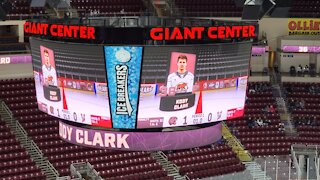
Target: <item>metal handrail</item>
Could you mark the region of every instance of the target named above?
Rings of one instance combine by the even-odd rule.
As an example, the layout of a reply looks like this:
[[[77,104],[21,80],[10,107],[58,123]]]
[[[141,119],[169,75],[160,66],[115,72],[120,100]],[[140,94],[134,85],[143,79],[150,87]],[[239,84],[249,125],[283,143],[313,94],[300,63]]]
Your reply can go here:
[[[22,133],[24,137],[25,135],[25,139],[28,139],[30,141],[27,136],[27,133],[20,123],[17,121],[16,122],[16,130],[20,131],[21,135]]]
[[[238,151],[237,153],[240,157],[240,155],[245,155],[250,156],[248,157],[252,160],[253,159],[252,155],[248,152],[240,141],[236,138],[234,139],[233,139],[237,147],[241,147],[239,148],[244,150],[245,152],[246,150],[246,153],[242,151]],[[222,126],[227,129],[230,134],[231,135],[233,136],[230,131],[229,127],[227,126],[225,122],[222,122]],[[241,152],[243,153],[240,153]]]
[[[162,155],[167,161],[168,159],[168,158],[165,153],[161,152],[163,151],[158,151],[158,153]]]
[[[294,145],[291,145],[291,153],[295,167],[296,166],[298,167],[296,168],[298,171],[298,178],[302,177],[301,176],[301,170],[299,166],[299,164],[296,157],[295,152],[293,148]]]
[[[32,147],[32,148],[36,150],[39,155],[39,156],[43,157],[43,153],[35,143],[33,140],[30,139],[32,138],[28,139],[29,140]]]
[[[175,167],[173,168],[176,168],[177,171],[179,171],[179,167],[175,164],[173,163],[171,164]]]
[[[47,161],[47,164],[49,168],[53,171],[56,177],[59,177],[59,175],[58,171],[54,168],[51,167],[54,167],[52,163],[49,161]]]
[[[13,117],[12,112],[11,111],[6,104],[7,103],[3,103],[5,102],[1,100],[1,104],[2,108],[3,109],[7,112],[11,119],[12,121]]]
[[[314,159],[315,167],[316,171],[316,175],[317,179],[320,179],[319,174],[319,158],[316,156]]]
[[[76,175],[78,177],[75,179],[82,179],[82,175],[81,174],[85,172],[88,173],[90,173],[92,176],[91,172],[92,173],[96,176],[96,179],[102,179],[102,178],[99,174],[89,162],[80,162],[78,163],[72,163],[70,166],[70,170],[72,175]],[[75,180],[74,178],[73,180]]]
[[[318,149],[319,147],[319,145],[315,145],[309,144],[311,145],[307,144],[292,144],[291,146],[292,150],[294,148],[305,148],[303,149],[308,148],[314,148]]]
[[[190,180],[190,178],[186,175],[183,176],[186,180]]]
[[[57,177],[56,180],[71,180],[71,177],[69,176],[64,176],[60,177]]]
[[[23,127],[13,116],[13,114],[4,101],[1,100],[1,106],[6,112],[10,117],[10,123],[15,123],[15,131],[23,135],[21,143],[24,144],[29,144],[32,149],[36,151],[38,157],[45,159],[46,165],[46,167],[50,169],[55,175],[57,178],[59,175],[59,173],[57,171],[49,161],[44,157],[43,153],[36,144],[28,135],[24,128]]]

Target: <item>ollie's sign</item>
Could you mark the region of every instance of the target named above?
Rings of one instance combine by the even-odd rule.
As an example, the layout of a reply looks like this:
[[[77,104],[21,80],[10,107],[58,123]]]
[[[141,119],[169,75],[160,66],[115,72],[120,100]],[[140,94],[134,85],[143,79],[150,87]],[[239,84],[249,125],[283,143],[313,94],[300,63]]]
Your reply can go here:
[[[47,35],[55,37],[62,37],[80,39],[96,39],[95,34],[95,28],[86,26],[70,25],[50,24],[44,23],[26,22],[24,25],[24,32],[28,34],[41,35]]]
[[[251,25],[245,25],[241,26],[223,26],[201,27],[175,27],[171,28],[165,27],[166,28],[161,27],[153,28],[150,31],[150,38],[154,40],[200,40],[206,37],[210,39],[218,39],[235,38],[239,38],[243,37],[245,38],[256,37],[255,30],[255,26]]]

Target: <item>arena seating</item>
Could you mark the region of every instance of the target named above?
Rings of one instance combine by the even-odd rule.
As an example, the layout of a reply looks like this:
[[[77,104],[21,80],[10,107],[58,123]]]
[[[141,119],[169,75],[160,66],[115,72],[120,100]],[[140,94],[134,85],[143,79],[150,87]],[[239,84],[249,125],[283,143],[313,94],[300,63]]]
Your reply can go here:
[[[70,175],[69,167],[71,163],[80,162],[90,162],[94,167],[100,173],[102,177],[110,179],[134,179],[137,177],[143,177],[152,179],[161,178],[166,178],[167,174],[157,162],[146,152],[126,152],[103,150],[93,150],[89,148],[73,145],[65,142],[59,138],[58,131],[58,121],[57,119],[38,110],[35,96],[34,81],[31,77],[24,79],[0,80],[0,99],[4,100],[15,116],[26,130],[28,134],[36,143],[48,159],[54,166],[57,169],[61,176]]]
[[[142,0],[71,0],[70,2],[72,7],[78,9],[80,13],[83,17],[85,13],[90,14],[97,16],[131,15],[138,15],[142,14],[147,11]],[[242,17],[242,8],[236,7],[234,1],[235,0],[201,0],[195,1],[175,0],[176,7],[182,11],[184,16],[218,17]],[[293,0],[292,8],[290,10],[290,17],[319,17],[320,13],[319,9],[320,3],[318,0],[313,0],[303,1]],[[45,10],[42,8],[29,8],[30,1],[26,0],[14,0],[14,6],[10,12],[8,13],[11,18],[18,17],[19,19],[23,18],[24,19],[31,16],[29,15],[44,14]]]
[[[20,37],[16,36],[2,36],[1,35],[0,40],[1,45],[3,42],[3,44],[10,43],[17,43],[18,42],[18,38]]]
[[[39,11],[32,11],[30,8],[30,2],[32,1],[24,0],[16,0],[11,3],[13,3],[13,7],[8,13],[9,16],[16,17],[22,16],[23,17],[27,17],[32,13],[41,12]]]
[[[19,43],[18,40],[18,36],[15,36],[5,35],[0,37],[0,53],[4,52],[8,53],[8,51],[15,51],[13,52],[20,51],[25,51],[26,49],[26,44],[24,43]]]
[[[167,156],[170,161],[176,164],[180,168],[179,170],[182,175],[187,175],[190,179],[194,179],[207,177],[214,176],[236,172],[243,171],[245,168],[236,155],[229,146],[225,145],[216,145],[212,147],[205,147],[197,148],[193,150],[185,150],[179,151],[172,153],[167,153]]]
[[[69,175],[69,164],[77,162],[90,162],[102,177],[109,179],[172,179],[172,177],[167,177],[167,173],[162,168],[147,152],[124,152],[105,150],[92,149],[84,147],[73,145],[65,142],[60,139],[58,133],[58,121],[57,119],[38,110],[35,96],[34,81],[31,77],[24,79],[0,80],[0,99],[4,100],[15,116],[26,130],[28,134],[37,144],[48,159],[54,166],[62,176]],[[168,155],[169,159],[181,166],[182,166],[181,173],[186,174],[192,178],[214,176],[244,170],[244,166],[240,162],[231,148],[225,145],[222,145],[211,148],[199,148],[199,150],[193,151],[186,150]],[[222,168],[216,168],[215,164],[219,164]],[[188,166],[182,164],[185,162],[190,162]]]
[[[249,83],[248,87],[249,91],[247,95],[248,98],[246,104],[244,117],[231,121],[226,121],[230,129],[233,133],[249,151],[253,156],[268,155],[282,155],[289,154],[291,144],[292,140],[292,137],[286,137],[284,131],[283,127],[280,120],[280,116],[277,112],[276,107],[276,103],[275,99],[272,94],[271,87],[270,83],[262,82],[254,83]],[[264,111],[264,108],[269,107],[271,104],[275,109],[274,113]]]
[[[320,84],[314,83],[283,83],[284,90],[287,98],[287,105],[291,113],[292,119],[297,129],[299,135],[296,139],[296,142],[303,142],[307,144],[319,144],[320,140],[319,136],[320,124],[318,120],[320,117],[319,106],[320,100],[319,96],[320,90]]]
[[[0,174],[0,179],[7,180],[20,179],[18,180],[27,179],[45,179],[45,175],[41,171],[36,165],[34,161],[30,157],[25,148],[21,146],[19,142],[15,136],[5,124],[5,122],[0,118]]]
[[[320,15],[319,11],[320,9],[320,1],[318,0],[311,0],[305,1],[293,0],[293,4],[291,9],[290,10],[290,17],[307,17],[312,18],[310,17],[318,18]]]
[[[184,9],[186,16],[192,16],[213,17],[242,17],[242,9],[235,6],[234,0],[202,0],[194,1],[176,0],[175,2],[178,8]],[[307,17],[311,18],[312,17],[316,18],[320,16],[320,0],[309,0],[307,1],[293,0],[292,8],[290,9],[289,16],[292,17]]]
[[[213,17],[240,17],[242,14],[242,8],[239,8],[235,6],[234,0],[203,0],[191,1],[179,0],[175,0],[176,6],[182,10],[180,11],[184,11],[186,17],[187,16],[192,16]]]
[[[81,15],[89,14],[97,16],[104,16],[125,15],[139,15],[145,12],[146,7],[144,5],[142,0],[71,0],[70,5],[78,10]],[[13,2],[14,5],[11,11],[9,11],[8,15],[13,18],[15,17],[24,19],[30,17],[30,15],[36,15],[45,14],[45,8],[30,8],[30,1],[26,0],[17,0]]]
[[[104,16],[125,15],[139,15],[144,12],[146,8],[145,8],[142,0],[84,0],[72,0],[71,2],[71,6],[77,9],[81,12],[85,12],[88,13],[93,12],[93,14],[93,15],[100,16]],[[94,13],[95,12],[97,12],[97,14]]]

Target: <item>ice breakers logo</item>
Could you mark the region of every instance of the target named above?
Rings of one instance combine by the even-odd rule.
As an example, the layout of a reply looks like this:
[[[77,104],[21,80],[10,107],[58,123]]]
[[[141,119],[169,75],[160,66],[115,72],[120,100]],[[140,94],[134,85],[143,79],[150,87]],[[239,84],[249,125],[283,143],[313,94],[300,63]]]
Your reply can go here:
[[[129,61],[130,61],[131,57],[130,52],[127,51],[123,49],[119,49],[121,50],[117,51],[115,55],[117,59],[121,62],[125,63]]]
[[[116,114],[121,115],[127,115],[131,116],[133,110],[131,105],[130,102],[128,91],[128,66],[124,65],[116,65],[115,70],[116,68],[116,73],[117,91],[116,110]]]
[[[143,47],[115,46],[105,46],[105,55],[108,84],[107,90],[109,98],[110,106],[110,113],[112,121],[112,128],[119,128],[134,129],[136,125],[138,106],[139,96],[140,76],[142,56]]]

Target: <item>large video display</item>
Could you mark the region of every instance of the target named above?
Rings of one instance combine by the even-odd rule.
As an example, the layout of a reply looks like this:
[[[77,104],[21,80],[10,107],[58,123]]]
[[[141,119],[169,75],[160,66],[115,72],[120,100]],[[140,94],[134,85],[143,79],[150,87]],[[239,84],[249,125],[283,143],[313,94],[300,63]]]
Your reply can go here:
[[[67,120],[99,127],[129,129],[159,128],[195,125],[232,119],[243,115],[247,83],[249,60],[251,53],[251,43],[241,43],[206,45],[164,46],[110,46],[75,44],[50,41],[33,38],[30,40],[31,46],[37,97],[39,109],[49,114]]]

